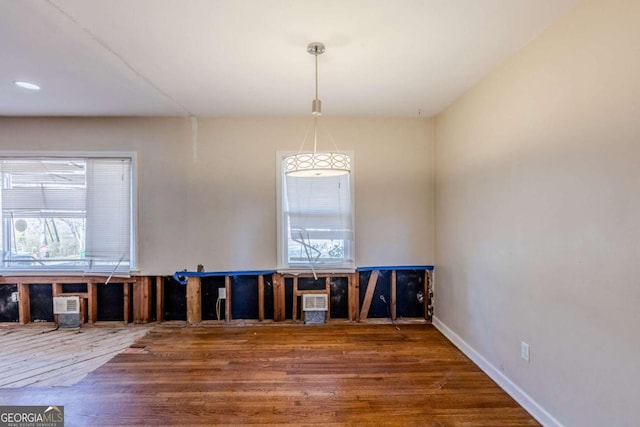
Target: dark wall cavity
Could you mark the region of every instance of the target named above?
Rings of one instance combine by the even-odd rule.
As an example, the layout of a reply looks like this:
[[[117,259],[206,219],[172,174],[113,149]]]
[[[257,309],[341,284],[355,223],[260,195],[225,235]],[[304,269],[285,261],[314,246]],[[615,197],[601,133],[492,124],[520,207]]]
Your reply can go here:
[[[398,318],[403,317],[424,317],[424,280],[425,272],[422,270],[408,270],[404,271],[397,271],[396,278],[396,313]]]
[[[330,317],[333,319],[348,318],[348,277],[332,277],[330,284]]]
[[[285,319],[293,319],[293,278],[285,278],[284,282],[285,292]]]
[[[264,275],[264,319],[274,319],[274,303],[273,282],[272,275]]]
[[[390,286],[391,270],[380,270],[373,297],[368,315],[368,318],[390,318]],[[362,307],[364,299],[368,286],[368,282],[372,272],[370,271],[363,271],[359,273],[360,287],[359,293],[360,299],[360,307]]]
[[[231,301],[232,319],[258,319],[259,315],[258,308],[258,276],[231,276]]]
[[[79,283],[75,284],[62,284],[61,286],[63,294],[64,293],[87,293],[87,284],[85,283]]]
[[[54,322],[53,307],[53,303],[52,284],[33,284],[29,286],[30,310],[31,318],[31,322],[38,322],[43,321],[50,322]]]
[[[98,303],[97,306],[97,317],[98,321],[124,321],[124,289],[122,284],[97,284],[96,286]]]
[[[178,320],[187,320],[187,315],[186,290],[186,285],[183,285],[178,282],[172,277],[164,277],[164,310],[163,317],[165,321]]]
[[[0,287],[0,322],[18,322],[19,319],[18,302],[12,301],[12,294],[19,292],[16,284],[2,284]]]

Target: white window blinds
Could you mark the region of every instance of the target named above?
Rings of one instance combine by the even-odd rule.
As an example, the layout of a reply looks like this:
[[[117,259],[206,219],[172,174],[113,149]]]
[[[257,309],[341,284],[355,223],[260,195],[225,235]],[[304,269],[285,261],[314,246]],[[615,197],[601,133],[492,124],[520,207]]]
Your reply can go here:
[[[107,157],[103,158],[81,157],[0,157],[0,170],[2,181],[0,202],[2,210],[2,269],[71,270],[106,273],[128,273],[133,263],[132,255],[132,161],[130,157]]]
[[[89,261],[87,269],[91,271],[108,273],[114,271],[119,272],[128,271],[130,267],[131,217],[131,159],[88,159],[87,163],[86,228],[86,256]]]
[[[283,176],[283,199],[282,206],[283,224],[282,231],[287,236],[282,236],[286,250],[284,251],[286,259],[281,263],[286,267],[307,266],[311,265],[330,268],[353,268],[354,263],[352,254],[354,234],[353,224],[352,193],[350,175],[326,177],[301,177]]]

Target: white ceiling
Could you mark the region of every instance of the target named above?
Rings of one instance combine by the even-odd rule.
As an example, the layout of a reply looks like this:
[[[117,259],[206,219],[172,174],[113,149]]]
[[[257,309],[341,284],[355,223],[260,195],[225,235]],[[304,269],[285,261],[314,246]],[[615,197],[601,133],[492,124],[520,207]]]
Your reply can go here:
[[[0,0],[0,116],[67,115],[93,116],[114,115],[186,115],[211,116],[264,115],[310,115],[313,92],[313,56],[306,52],[307,43],[318,40],[326,44],[327,52],[319,57],[319,93],[325,115],[431,116],[438,113],[499,64],[564,14],[576,0],[172,0]],[[15,86],[14,80],[29,80],[43,87],[35,93]]]

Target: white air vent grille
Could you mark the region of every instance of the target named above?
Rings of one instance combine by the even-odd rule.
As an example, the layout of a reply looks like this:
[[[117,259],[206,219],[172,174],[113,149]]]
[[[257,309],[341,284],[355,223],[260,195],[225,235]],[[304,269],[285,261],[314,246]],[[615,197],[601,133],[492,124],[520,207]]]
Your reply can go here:
[[[328,310],[328,299],[326,294],[303,294],[303,311],[324,311]]]
[[[54,309],[54,314],[66,314],[79,313],[79,296],[68,296],[66,297],[53,297]]]

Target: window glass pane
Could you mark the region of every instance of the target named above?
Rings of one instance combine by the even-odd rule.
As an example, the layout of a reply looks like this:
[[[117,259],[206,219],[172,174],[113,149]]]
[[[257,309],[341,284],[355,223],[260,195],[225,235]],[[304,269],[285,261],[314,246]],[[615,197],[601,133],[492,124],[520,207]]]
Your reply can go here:
[[[345,257],[345,240],[297,239],[289,239],[288,250],[289,263],[294,264],[299,263],[308,265],[310,257],[316,264],[342,264],[347,257]]]
[[[353,238],[352,192],[349,174],[329,177],[292,177],[282,174],[282,232],[287,234],[282,238],[285,249],[282,265],[286,267],[307,267],[311,265],[330,268],[352,268],[354,263],[351,251]]]
[[[104,271],[128,270],[130,265],[131,219],[131,158],[93,159],[89,158],[29,157],[0,157],[0,173],[1,177],[0,202],[2,213],[2,263],[0,268],[6,270],[54,269],[69,270]]]
[[[36,218],[28,217],[14,217],[10,223],[12,230],[11,234],[13,239],[10,250],[5,252],[4,263],[8,269],[19,269],[43,267],[60,268],[82,268],[84,264],[84,245],[85,223],[84,218],[69,218],[47,217]]]

